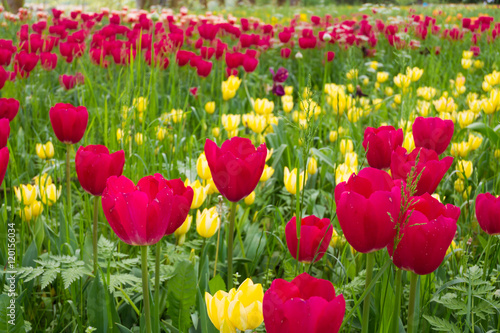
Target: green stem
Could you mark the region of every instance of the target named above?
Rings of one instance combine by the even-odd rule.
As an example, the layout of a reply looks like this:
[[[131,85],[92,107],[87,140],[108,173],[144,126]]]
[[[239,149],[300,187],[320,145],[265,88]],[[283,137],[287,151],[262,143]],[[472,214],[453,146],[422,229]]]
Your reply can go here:
[[[98,248],[97,244],[98,230],[98,216],[99,200],[99,196],[95,196],[94,199],[94,205],[93,226],[93,252],[94,268],[94,272],[97,272],[98,268]]]
[[[416,327],[414,318],[415,312],[416,289],[417,285],[418,277],[418,275],[412,272],[410,272],[411,279],[410,282],[410,290],[409,301],[408,314],[407,333],[411,333],[415,332]]]
[[[155,311],[155,332],[160,332],[159,328],[160,312],[159,314],[160,305],[159,307],[160,293],[160,264],[161,244],[161,240],[156,244],[155,265],[155,297],[154,301]]]
[[[486,251],[485,256],[484,264],[483,269],[483,280],[486,280],[488,273],[488,262],[490,251],[492,241],[494,237],[490,235],[488,239],[488,240],[485,251]]]
[[[370,303],[370,297],[371,293],[368,293],[364,299],[363,310],[362,329],[362,333],[367,333],[369,328]],[[366,254],[366,270],[365,289],[367,289],[371,282],[372,278],[374,264],[375,254],[372,252]]]
[[[70,144],[66,144],[67,149],[66,154],[66,183],[67,197],[68,213],[70,218],[69,221],[73,220],[72,219],[72,211],[71,206],[72,208],[71,195],[71,189],[70,168],[70,154],[71,146]]]
[[[148,245],[144,246],[141,246],[142,268],[142,276],[143,292],[144,312],[146,323],[146,332],[151,333],[151,318],[150,309],[149,292],[148,261],[147,263],[148,257]]]
[[[400,310],[401,304],[402,282],[402,270],[398,268],[396,268],[395,287],[396,289],[395,296],[394,311],[392,320],[392,332],[397,333],[399,332],[399,324]]]
[[[227,272],[227,282],[228,290],[232,289],[233,285],[233,243],[234,231],[235,219],[235,215],[237,204],[237,202],[231,202],[231,206],[229,226],[227,252],[227,261],[228,265]]]

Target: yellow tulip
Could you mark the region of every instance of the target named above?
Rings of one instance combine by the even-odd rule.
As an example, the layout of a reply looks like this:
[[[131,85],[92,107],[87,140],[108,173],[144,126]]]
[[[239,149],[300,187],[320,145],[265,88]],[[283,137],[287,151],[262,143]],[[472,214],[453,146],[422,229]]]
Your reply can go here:
[[[461,178],[457,179],[454,183],[454,187],[457,192],[461,192],[460,193],[464,191],[464,182]]]
[[[347,181],[353,173],[356,173],[356,170],[352,168],[348,165],[344,163],[337,166],[335,173],[336,184]]]
[[[386,87],[384,91],[384,92],[386,95],[387,96],[392,96],[394,93],[393,89],[390,87]]]
[[[20,185],[20,187],[14,187],[15,195],[20,203],[21,201],[24,206],[28,206],[32,204],[35,201],[37,193],[36,187],[31,185],[32,184],[27,184],[25,185]]]
[[[340,152],[344,155],[347,153],[352,152],[354,149],[353,141],[349,139],[342,139],[340,142]]]
[[[335,142],[337,140],[338,136],[338,132],[336,131],[330,131],[329,136],[330,143],[331,142]]]
[[[117,141],[120,142],[122,140],[123,136],[123,130],[121,129],[117,129],[116,134]]]
[[[475,114],[471,111],[463,111],[458,113],[458,117],[457,119],[459,124],[461,128],[464,128],[471,124],[475,119]]]
[[[470,146],[469,142],[462,142],[460,143],[452,143],[451,146],[451,150],[450,152],[452,156],[456,158],[459,157],[465,158],[468,154],[470,150]]]
[[[309,174],[313,175],[317,173],[318,169],[318,165],[317,161],[314,157],[310,157],[308,162],[307,165],[307,170],[308,174]]]
[[[216,328],[222,332],[223,325],[231,325],[225,328],[224,332],[236,332],[236,330],[230,322],[228,318],[229,294],[219,289],[212,297],[207,291],[205,294],[205,299],[207,310],[208,315],[211,321]]]
[[[241,119],[241,115],[228,115],[224,114],[223,116],[222,114],[222,123],[226,131],[231,132],[229,131],[233,131],[237,129],[240,123]]]
[[[141,133],[136,133],[134,137],[134,139],[137,145],[140,146],[142,145],[144,141],[143,136],[143,134]]]
[[[266,165],[265,164],[263,172],[261,176],[260,181],[263,182],[267,181],[273,175],[275,170],[270,166]]]
[[[215,184],[212,177],[206,181],[208,189],[207,194],[210,195],[216,193],[220,193]]]
[[[248,196],[244,198],[244,201],[246,205],[252,205],[254,203],[255,199],[255,191],[252,191]]]
[[[201,153],[197,161],[196,167],[198,176],[204,180],[210,179],[212,177],[205,154]]]
[[[209,185],[205,186],[202,186],[198,179],[192,183],[189,182],[189,179],[186,179],[185,184],[186,186],[190,186],[193,190],[193,200],[191,205],[191,209],[195,209],[200,207],[202,205],[206,198],[208,193]]]
[[[379,83],[383,83],[387,81],[389,77],[389,73],[387,72],[378,72],[377,75],[377,82]]]
[[[500,149],[496,149],[494,152],[494,156],[497,160],[498,159],[500,158]]]
[[[297,168],[295,168],[291,171],[287,168],[289,167],[285,167],[284,172],[284,179],[285,187],[290,194],[295,195],[297,190]],[[306,182],[308,177],[307,172],[304,176],[304,171],[302,171],[299,175],[299,191],[302,191],[304,184],[305,180]]]
[[[468,50],[464,50],[462,54],[462,57],[465,59],[472,59],[474,53],[473,52]]]
[[[266,157],[265,162],[268,162],[270,158],[271,158],[274,151],[274,149],[273,148],[269,149],[267,147],[267,153]]]
[[[423,74],[424,70],[417,67],[412,68],[408,67],[406,69],[406,74],[409,79],[413,82],[415,82],[419,80]]]
[[[192,222],[192,216],[188,215],[186,219],[181,226],[174,231],[174,234],[177,240],[177,244],[179,245],[183,244],[185,240],[185,236],[189,230],[191,226]]]
[[[222,88],[223,98],[224,100],[228,100],[234,97],[241,84],[241,79],[235,76],[231,75],[227,80],[222,82]]]
[[[417,96],[421,97],[427,101],[430,101],[436,94],[436,89],[432,87],[419,87],[417,90]]]
[[[265,116],[263,115],[257,115],[249,119],[248,126],[251,130],[257,134],[259,134],[263,132],[267,125],[267,120]]]
[[[47,186],[43,186],[39,188],[40,194],[40,198],[43,203],[49,206],[51,206],[60,198],[62,190],[61,186],[57,189],[55,184],[50,184]]]
[[[209,114],[213,114],[215,111],[215,102],[213,101],[206,103],[204,108],[207,113]]]
[[[409,152],[411,152],[414,148],[415,150],[415,145],[413,136],[412,132],[407,132],[404,137],[403,145],[402,146]]]
[[[216,138],[218,138],[220,134],[220,129],[219,127],[216,127],[212,128],[212,135]]]
[[[353,170],[357,170],[358,164],[358,157],[356,153],[355,152],[345,153],[345,162],[344,162],[349,168]]]
[[[143,113],[146,109],[147,108],[148,102],[147,98],[142,97],[138,97],[133,99],[133,103],[132,103],[136,108],[139,113]]]
[[[196,219],[196,228],[199,235],[205,238],[209,238],[213,236],[219,228],[220,224],[220,219],[216,208],[215,206],[208,209],[205,208],[201,213],[198,209]]]
[[[45,144],[39,143],[36,144],[36,153],[40,159],[50,159],[54,157],[54,147],[51,141],[49,141]]]
[[[393,78],[393,80],[396,86],[404,90],[404,89],[408,88],[411,82],[411,78],[406,75],[399,73],[398,75]]]
[[[270,101],[266,98],[261,99],[257,98],[254,102],[253,107],[256,113],[262,115],[266,115],[272,113],[274,109],[274,102]]]
[[[239,131],[238,129],[234,129],[236,130],[227,131],[228,138],[232,138],[238,136]]]
[[[358,69],[353,69],[349,70],[346,74],[347,79],[350,80],[355,80],[358,76]]]
[[[156,132],[156,136],[157,140],[162,141],[164,140],[167,133],[167,132],[166,128],[162,127],[158,127]]]
[[[461,60],[461,64],[464,69],[469,69],[472,65],[473,63],[471,59],[466,59],[462,58]]]
[[[43,174],[35,177],[33,179],[35,183],[35,186],[39,189],[43,187],[45,187],[53,183],[51,176],[50,176],[46,173]]]
[[[483,140],[484,139],[480,136],[474,136],[473,134],[469,134],[469,138],[467,142],[470,148],[470,150],[477,150],[480,146]]]
[[[36,220],[36,218],[42,214],[43,210],[43,205],[38,201],[36,200],[32,203],[24,207],[23,208],[20,213],[23,220],[28,222],[34,219]]]
[[[172,109],[169,116],[173,123],[179,123],[184,119],[185,115],[184,111],[180,109]]]
[[[291,96],[293,93],[293,86],[285,86],[284,91],[285,89],[285,95]]]
[[[470,178],[471,174],[472,176],[473,169],[473,165],[471,161],[461,160],[459,162],[458,160],[457,166],[458,176],[463,179],[465,175],[465,178]]]
[[[338,235],[337,231],[333,228],[332,230],[333,232],[331,240],[329,245],[333,248],[335,248],[341,250],[343,247],[345,243],[345,239],[342,237]]]

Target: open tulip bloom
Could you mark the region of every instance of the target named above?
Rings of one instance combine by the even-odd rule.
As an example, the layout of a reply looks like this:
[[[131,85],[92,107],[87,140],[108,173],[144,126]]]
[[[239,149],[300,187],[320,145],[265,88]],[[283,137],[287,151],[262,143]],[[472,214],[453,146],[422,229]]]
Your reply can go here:
[[[267,148],[263,142],[257,149],[248,138],[233,137],[233,138],[224,142],[220,148],[212,141],[207,139],[205,144],[204,151],[208,165],[216,187],[222,195],[232,202],[228,238],[227,254],[228,266],[227,279],[229,288],[232,288],[232,258],[236,203],[252,193],[257,185],[262,175],[264,169],[267,153]]]

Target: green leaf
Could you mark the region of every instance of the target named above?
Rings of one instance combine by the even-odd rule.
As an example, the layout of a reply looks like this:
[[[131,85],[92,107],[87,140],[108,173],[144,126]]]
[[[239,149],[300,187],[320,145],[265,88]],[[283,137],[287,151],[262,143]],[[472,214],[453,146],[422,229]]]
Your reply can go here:
[[[34,240],[32,242],[26,251],[23,258],[22,262],[22,266],[25,267],[36,267],[35,259],[36,261],[38,254],[37,246]]]
[[[221,290],[226,291],[226,285],[224,281],[220,275],[218,274],[213,278],[209,281],[209,284],[210,292],[213,296],[217,291]]]
[[[184,260],[177,263],[174,271],[174,275],[169,282],[168,287],[167,299],[169,303],[168,310],[168,314],[172,319],[172,325],[182,332],[186,332],[191,325],[191,307],[195,305],[196,297],[196,275],[193,265],[188,260]]]
[[[89,289],[87,297],[87,310],[89,321],[89,326],[96,328],[96,333],[107,332],[108,325],[108,321],[106,305],[106,299],[104,286],[101,279],[101,275],[99,271],[98,271]]]
[[[41,281],[41,289],[43,289],[45,288],[56,279],[59,272],[60,272],[60,268],[48,268],[44,273],[42,276]]]
[[[447,321],[438,317],[433,316],[423,315],[423,316],[432,326],[436,331],[449,332],[456,333],[460,333],[460,330],[454,324]]]
[[[65,289],[69,288],[72,283],[78,279],[79,279],[86,275],[91,275],[91,272],[87,267],[83,266],[73,266],[73,267],[63,270],[61,274],[64,283],[64,287]]]
[[[19,304],[16,299],[14,303],[10,301],[15,299],[11,298],[6,294],[2,294],[0,297],[0,332],[13,333],[25,333],[23,313]],[[8,308],[10,307],[15,307],[15,311]]]

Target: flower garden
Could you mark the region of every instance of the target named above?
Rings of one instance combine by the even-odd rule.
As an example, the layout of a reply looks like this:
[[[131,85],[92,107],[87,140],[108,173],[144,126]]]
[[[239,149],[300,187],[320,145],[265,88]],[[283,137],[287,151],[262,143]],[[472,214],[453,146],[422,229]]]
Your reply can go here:
[[[271,333],[332,332],[500,332],[500,77],[500,9],[499,5],[397,6],[365,5],[357,7],[262,8],[213,11],[155,9],[103,9],[95,12],[65,9],[21,8],[16,15],[0,9],[0,239],[3,291],[0,297],[0,331],[5,332],[267,332]]]

